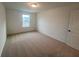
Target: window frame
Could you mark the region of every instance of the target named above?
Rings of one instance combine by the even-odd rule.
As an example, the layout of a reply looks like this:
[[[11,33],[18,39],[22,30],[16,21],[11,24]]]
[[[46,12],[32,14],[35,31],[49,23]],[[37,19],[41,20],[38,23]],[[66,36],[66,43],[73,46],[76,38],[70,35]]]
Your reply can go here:
[[[26,28],[24,27],[30,27],[31,25],[31,15],[29,14],[22,14],[22,27]],[[23,26],[23,17],[24,15],[28,15],[29,17],[29,26]]]

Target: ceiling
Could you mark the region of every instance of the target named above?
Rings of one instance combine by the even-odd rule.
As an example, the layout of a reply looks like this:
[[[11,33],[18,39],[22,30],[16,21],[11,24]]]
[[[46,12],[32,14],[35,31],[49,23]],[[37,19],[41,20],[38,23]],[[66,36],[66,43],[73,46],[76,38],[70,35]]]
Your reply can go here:
[[[79,3],[77,2],[37,2],[39,5],[39,7],[35,8],[33,8],[27,4],[32,2],[5,2],[3,3],[6,8],[19,10],[23,11],[32,12],[40,12],[53,8],[65,6],[75,5],[79,5]]]

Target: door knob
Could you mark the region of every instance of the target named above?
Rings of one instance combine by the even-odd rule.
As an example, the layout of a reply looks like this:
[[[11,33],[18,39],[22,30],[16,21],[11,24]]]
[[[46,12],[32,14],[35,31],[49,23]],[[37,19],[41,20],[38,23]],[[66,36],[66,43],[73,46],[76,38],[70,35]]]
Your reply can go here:
[[[71,30],[68,30],[68,32],[71,32]]]

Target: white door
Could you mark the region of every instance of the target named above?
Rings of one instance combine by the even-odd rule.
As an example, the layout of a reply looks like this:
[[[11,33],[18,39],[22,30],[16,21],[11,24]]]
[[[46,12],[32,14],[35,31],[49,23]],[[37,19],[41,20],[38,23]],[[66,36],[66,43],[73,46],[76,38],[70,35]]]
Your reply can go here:
[[[72,31],[68,32],[68,36],[67,43],[74,48],[79,50],[79,10],[73,10],[72,12],[71,10],[70,16],[69,29],[70,30]]]

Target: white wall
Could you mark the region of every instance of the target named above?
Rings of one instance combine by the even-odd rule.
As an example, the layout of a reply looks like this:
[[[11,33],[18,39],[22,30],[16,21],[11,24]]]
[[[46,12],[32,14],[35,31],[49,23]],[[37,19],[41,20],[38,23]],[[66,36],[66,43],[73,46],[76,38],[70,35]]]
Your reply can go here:
[[[74,39],[75,40],[73,40],[67,38],[69,37],[68,34],[68,30],[67,32],[68,28],[68,27],[70,19],[70,14],[72,10],[77,10],[75,9],[79,10],[79,7],[77,6],[71,6],[67,7],[68,6],[64,7],[60,7],[56,8],[46,11],[39,13],[38,14],[37,20],[38,18],[37,23],[38,21],[38,31],[44,34],[56,39],[67,44],[72,47],[79,50],[78,48],[79,48],[79,45],[78,47],[79,44],[77,45],[75,45],[77,44],[72,42],[75,42],[73,41],[76,40],[75,41],[76,42],[78,43],[79,41],[79,40],[77,40]],[[71,43],[70,44],[70,42],[71,42]]]
[[[36,14],[33,14],[25,12],[14,10],[10,9],[6,9],[7,19],[7,33],[10,34],[16,33],[29,31],[36,30]],[[22,15],[24,14],[30,14],[31,16],[31,24],[29,28],[23,28],[22,25]]]
[[[60,7],[61,8],[57,8],[46,11],[38,14],[38,30],[43,33],[58,40],[64,42],[67,40],[65,39],[66,37],[67,30],[66,29],[68,25],[67,22],[68,24],[68,17],[69,19],[68,13],[69,15],[69,9],[68,8]]]
[[[6,18],[5,13],[5,9],[2,3],[0,3],[0,57],[4,46],[4,45],[6,41]]]

